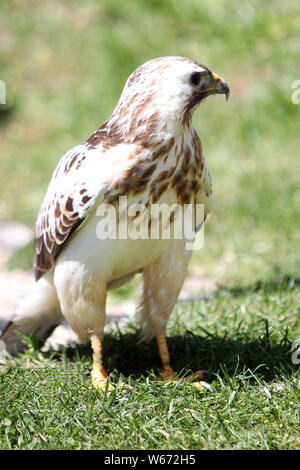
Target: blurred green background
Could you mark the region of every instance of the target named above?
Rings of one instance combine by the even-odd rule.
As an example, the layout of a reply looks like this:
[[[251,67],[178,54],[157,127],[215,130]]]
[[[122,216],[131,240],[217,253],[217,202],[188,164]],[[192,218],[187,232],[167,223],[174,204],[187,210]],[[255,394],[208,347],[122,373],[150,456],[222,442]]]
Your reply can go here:
[[[200,266],[205,275],[229,284],[241,283],[247,285],[259,280],[266,282],[280,276],[298,276],[300,263],[300,188],[299,183],[300,169],[299,154],[300,106],[292,103],[292,82],[300,78],[300,9],[298,0],[276,1],[242,1],[226,0],[211,2],[200,0],[167,1],[155,0],[104,1],[88,0],[2,0],[0,19],[0,79],[5,81],[7,89],[7,105],[0,108],[0,220],[17,220],[33,226],[51,174],[61,156],[71,147],[86,140],[108,117],[116,104],[128,75],[140,64],[152,58],[165,55],[180,55],[199,60],[227,80],[231,89],[231,97],[227,104],[221,97],[210,97],[196,112],[193,122],[201,137],[206,159],[212,175],[217,205],[206,226],[204,248],[194,256],[192,267]],[[27,252],[27,261],[32,254]]]

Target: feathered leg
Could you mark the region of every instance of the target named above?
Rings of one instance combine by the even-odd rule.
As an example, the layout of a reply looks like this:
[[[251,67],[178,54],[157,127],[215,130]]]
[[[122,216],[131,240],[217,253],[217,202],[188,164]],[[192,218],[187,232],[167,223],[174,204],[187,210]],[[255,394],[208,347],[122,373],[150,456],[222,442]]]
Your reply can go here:
[[[192,252],[185,250],[185,241],[179,240],[174,242],[170,248],[157,260],[143,270],[144,284],[142,303],[140,310],[142,322],[143,339],[156,337],[159,353],[162,363],[162,368],[160,372],[164,380],[168,380],[175,374],[170,364],[170,359],[166,337],[166,324],[178,297],[186,275],[189,260]],[[185,378],[196,377],[201,378],[204,376],[200,370]]]
[[[189,260],[192,252],[185,250],[185,244],[183,240],[175,240],[168,250],[162,254],[160,258],[143,270],[144,285],[141,309],[143,338],[146,339],[156,336],[159,352],[163,365],[162,376],[168,378],[174,374],[170,364],[170,359],[167,345],[165,332],[168,319],[176,302],[186,275]]]
[[[95,276],[90,276],[88,272],[84,269],[84,265],[69,262],[67,263],[61,263],[56,266],[54,274],[54,281],[63,314],[83,343],[90,341],[93,352],[92,383],[96,388],[102,391],[106,390],[108,374],[102,363],[102,351],[103,335],[106,319],[106,302],[107,286],[106,281]],[[70,271],[76,273],[70,278]],[[112,386],[108,384],[108,390],[112,390]]]

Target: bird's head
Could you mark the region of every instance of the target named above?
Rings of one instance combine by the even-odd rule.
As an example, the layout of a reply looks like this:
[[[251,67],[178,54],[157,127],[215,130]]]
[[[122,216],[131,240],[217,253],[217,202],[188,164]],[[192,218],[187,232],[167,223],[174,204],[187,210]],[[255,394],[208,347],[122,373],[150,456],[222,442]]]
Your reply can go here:
[[[148,116],[159,115],[159,119],[163,121],[183,123],[189,122],[195,108],[201,102],[208,96],[214,94],[225,94],[227,100],[229,96],[229,87],[225,80],[205,66],[196,61],[181,57],[172,57],[163,57],[151,60],[142,65],[131,74],[127,81],[120,99],[119,105],[128,111],[133,110],[132,116],[136,119]]]

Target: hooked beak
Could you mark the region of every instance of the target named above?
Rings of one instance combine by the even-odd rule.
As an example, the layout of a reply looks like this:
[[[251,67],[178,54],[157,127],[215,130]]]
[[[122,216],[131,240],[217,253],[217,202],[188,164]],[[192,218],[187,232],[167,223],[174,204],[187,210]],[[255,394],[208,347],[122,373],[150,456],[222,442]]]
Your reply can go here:
[[[225,94],[226,98],[226,102],[228,100],[230,93],[229,87],[226,81],[221,78],[220,76],[213,72],[212,73],[213,81],[210,81],[209,86],[204,86],[200,91],[201,95],[205,97],[212,94]]]
[[[230,94],[230,90],[228,85],[226,81],[224,80],[219,76],[217,74],[213,72],[213,77],[216,85],[215,88],[215,93],[218,94],[225,94],[226,98],[226,102],[228,99]]]

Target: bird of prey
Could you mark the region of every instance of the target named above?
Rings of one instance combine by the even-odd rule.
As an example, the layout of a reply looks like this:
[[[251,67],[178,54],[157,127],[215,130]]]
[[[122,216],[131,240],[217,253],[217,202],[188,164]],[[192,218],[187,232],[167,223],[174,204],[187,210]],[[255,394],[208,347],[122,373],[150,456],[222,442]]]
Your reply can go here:
[[[134,218],[118,209],[119,198],[127,196],[128,207],[135,204],[146,206],[149,231],[152,223],[150,209],[155,203],[182,206],[186,204],[204,204],[204,219],[211,209],[213,200],[210,174],[203,155],[200,139],[192,124],[192,113],[206,97],[213,94],[224,94],[228,100],[229,88],[225,80],[197,61],[182,57],[169,56],[153,59],[140,66],[129,76],[117,105],[110,117],[86,142],[73,148],[62,157],[52,176],[37,219],[34,254],[35,284],[27,298],[17,307],[13,317],[0,337],[9,352],[19,352],[24,346],[18,332],[28,334],[37,331],[40,337],[46,337],[52,327],[66,318],[82,342],[91,341],[93,352],[92,380],[95,386],[104,389],[108,376],[102,361],[102,343],[105,324],[107,291],[126,283],[137,272],[143,273],[143,291],[139,311],[143,339],[156,337],[162,365],[161,374],[164,379],[169,379],[175,373],[171,367],[166,338],[166,324],[183,284],[192,250],[185,250],[185,239],[155,237],[99,237],[99,209],[103,204],[117,207],[117,224],[125,217],[130,223]],[[176,222],[172,213],[169,220],[170,227]]]

